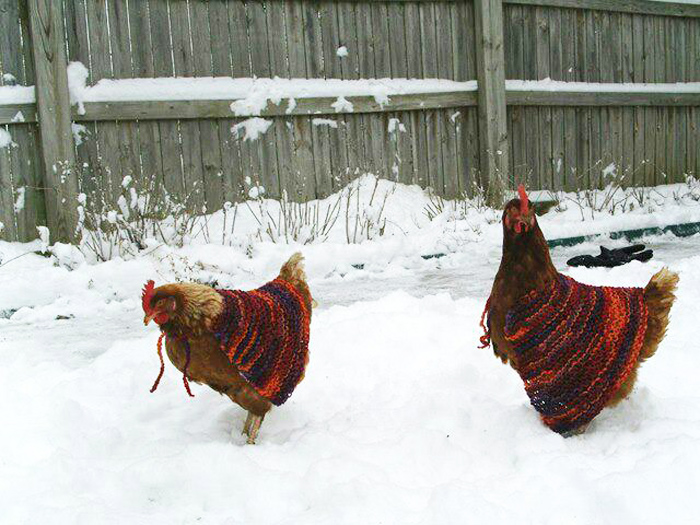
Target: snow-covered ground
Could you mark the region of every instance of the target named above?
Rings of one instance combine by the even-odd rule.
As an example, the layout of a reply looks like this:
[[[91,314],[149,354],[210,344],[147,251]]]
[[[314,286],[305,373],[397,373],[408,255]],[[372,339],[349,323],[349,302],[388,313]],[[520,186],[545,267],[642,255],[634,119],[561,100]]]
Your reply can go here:
[[[700,514],[700,402],[695,371],[700,369],[700,330],[694,303],[700,295],[700,236],[683,239],[667,236],[644,239],[655,251],[654,260],[609,270],[565,269],[567,258],[598,250],[594,243],[552,250],[556,266],[579,280],[599,284],[642,286],[664,264],[681,274],[680,286],[668,336],[653,359],[644,365],[632,397],[613,410],[604,411],[584,435],[564,439],[545,428],[531,408],[518,376],[486,350],[478,350],[478,321],[500,258],[500,226],[489,211],[444,212],[431,221],[425,217],[426,196],[416,188],[397,187],[387,202],[388,234],[359,244],[343,244],[345,225],[323,242],[306,245],[253,241],[244,217],[236,235],[250,240],[222,245],[191,239],[184,248],[153,247],[146,255],[98,263],[88,262],[67,246],[55,246],[54,256],[24,255],[42,244],[0,244],[0,413],[4,415],[4,432],[0,433],[0,523],[504,523],[690,523]],[[247,446],[240,434],[245,412],[206,387],[193,385],[194,399],[186,397],[179,373],[169,363],[157,393],[148,393],[158,371],[157,329],[141,324],[140,288],[149,277],[161,283],[178,278],[214,279],[222,285],[249,289],[275,276],[279,266],[296,248],[305,252],[311,287],[319,304],[312,322],[311,359],[306,378],[286,404],[267,415],[256,446]],[[577,204],[539,219],[548,237],[700,219],[699,206],[661,198],[624,215],[600,212],[582,222]],[[424,260],[419,254],[446,252],[445,258]],[[221,218],[213,217],[209,226],[215,231]],[[658,189],[660,196],[679,189]]]

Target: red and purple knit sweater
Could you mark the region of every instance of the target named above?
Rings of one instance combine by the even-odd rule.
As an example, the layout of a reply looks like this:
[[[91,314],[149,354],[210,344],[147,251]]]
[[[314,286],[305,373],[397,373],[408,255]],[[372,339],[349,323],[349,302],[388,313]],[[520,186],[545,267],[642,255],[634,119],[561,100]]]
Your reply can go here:
[[[564,434],[580,428],[588,423],[604,408],[635,368],[644,340],[647,327],[648,313],[641,288],[620,288],[585,285],[560,274],[546,289],[533,291],[522,297],[506,315],[504,336],[512,345],[517,358],[517,370],[523,381],[532,405],[540,414],[544,423],[556,432]]]
[[[241,374],[255,389],[259,394],[278,406],[284,403],[304,376],[308,355],[310,313],[299,291],[291,283],[278,278],[257,289],[247,292],[235,290],[216,290],[223,297],[223,309],[212,330],[232,364],[236,366]]]

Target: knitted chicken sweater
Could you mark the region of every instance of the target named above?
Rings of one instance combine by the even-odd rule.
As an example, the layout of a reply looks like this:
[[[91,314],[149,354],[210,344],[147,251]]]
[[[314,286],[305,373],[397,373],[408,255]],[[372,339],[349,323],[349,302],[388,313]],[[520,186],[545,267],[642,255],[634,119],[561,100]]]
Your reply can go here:
[[[647,328],[648,312],[641,288],[620,288],[585,285],[560,274],[547,288],[533,291],[521,298],[506,315],[505,337],[512,345],[516,355],[516,365],[532,405],[540,414],[545,424],[558,433],[568,433],[586,425],[602,410],[633,371],[638,360]]]
[[[235,290],[216,290],[223,298],[223,309],[212,330],[232,364],[236,366],[241,374],[255,389],[260,395],[279,406],[287,400],[303,377],[308,356],[310,313],[299,291],[287,281],[278,278],[257,289],[247,292]]]

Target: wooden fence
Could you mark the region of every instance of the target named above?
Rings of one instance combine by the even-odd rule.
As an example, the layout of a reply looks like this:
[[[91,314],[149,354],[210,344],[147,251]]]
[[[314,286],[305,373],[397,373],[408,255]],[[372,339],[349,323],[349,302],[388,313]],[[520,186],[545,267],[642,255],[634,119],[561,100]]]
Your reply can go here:
[[[700,6],[647,0],[286,1],[184,0],[0,0],[0,83],[36,86],[36,103],[0,103],[0,124],[10,133],[14,146],[0,149],[0,216],[4,239],[33,239],[36,225],[49,224],[55,239],[73,239],[78,192],[100,187],[116,199],[124,176],[158,180],[172,195],[191,196],[194,205],[212,211],[243,196],[247,178],[261,183],[273,198],[285,191],[296,200],[330,195],[362,170],[407,183],[417,183],[450,197],[503,173],[511,183],[524,180],[533,188],[573,189],[603,184],[603,168],[612,162],[630,173],[628,184],[673,183],[700,171],[700,93],[637,93],[608,89],[597,92],[506,89],[506,79],[607,83],[655,83],[700,82]],[[263,114],[274,123],[258,141],[236,141],[230,129],[243,119],[233,116],[228,101],[86,102],[84,115],[69,105],[65,69],[67,61],[79,61],[89,68],[91,84],[105,78],[196,77],[224,76],[338,79],[389,78],[436,78],[460,81],[478,80],[479,91],[396,96],[382,106],[369,97],[356,97],[353,112],[336,114],[328,99],[307,99],[288,114],[272,106]],[[71,120],[84,125],[89,133],[79,145],[72,139]],[[337,127],[313,125],[322,114],[337,121]],[[388,131],[397,118],[406,131]],[[347,56],[337,55],[340,46],[348,48]]]

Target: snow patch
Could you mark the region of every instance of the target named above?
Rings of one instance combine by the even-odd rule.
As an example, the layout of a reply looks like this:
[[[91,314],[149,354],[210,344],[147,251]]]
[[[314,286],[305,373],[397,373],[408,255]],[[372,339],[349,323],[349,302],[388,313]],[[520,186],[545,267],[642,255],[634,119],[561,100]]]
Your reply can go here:
[[[249,198],[253,199],[257,199],[263,195],[265,194],[265,188],[262,186],[253,186],[248,192],[248,194]]]
[[[343,46],[338,47],[336,53],[337,56],[342,58],[348,56],[348,49],[345,45],[341,45]]]
[[[401,132],[406,132],[406,129],[404,124],[397,118],[390,118],[388,124],[388,132],[393,134],[397,132],[397,130]]]
[[[240,134],[244,133],[243,140],[248,141],[252,141],[256,140],[269,129],[273,122],[272,120],[268,120],[257,117],[253,117],[233,126],[232,128],[232,132],[236,138],[240,138]]]
[[[615,162],[613,162],[608,165],[602,170],[602,174],[604,177],[615,176],[617,172],[617,166]]]
[[[555,81],[548,78],[536,81],[526,80],[506,80],[506,91],[529,91],[598,92],[621,93],[658,93],[662,92],[677,93],[700,93],[700,82],[676,83],[594,83]]]
[[[47,252],[48,248],[50,244],[50,232],[48,227],[44,226],[38,226],[36,227],[39,238],[40,248],[41,253]]]
[[[21,123],[25,122],[25,118],[23,113],[21,112],[23,111],[18,111],[13,117],[10,122],[17,123]]]
[[[338,123],[337,121],[332,119],[318,118],[313,118],[311,123],[315,126],[327,126],[336,129],[338,128]]]
[[[429,93],[445,91],[458,91],[471,92],[477,89],[476,81],[459,82],[442,79],[360,79],[356,80],[285,78],[177,77],[122,79],[102,79],[85,90],[83,98],[84,102],[106,102],[129,101],[228,100],[235,101],[230,110],[238,116],[258,116],[269,101],[277,105],[284,99],[350,96],[377,96],[380,100],[392,95]]]
[[[82,145],[84,141],[88,134],[88,130],[85,125],[80,124],[73,122],[71,125],[72,132],[76,146]]]
[[[25,201],[26,187],[20,187],[16,189],[16,199],[14,205],[14,209],[15,213],[19,213],[23,210],[25,205]]]
[[[67,68],[69,95],[70,93],[70,103],[73,105],[77,104],[79,114],[84,115],[85,113],[85,109],[84,104],[88,90],[86,83],[89,75],[89,71],[84,64],[78,61],[74,61],[69,64]]]
[[[0,149],[8,147],[13,145],[14,143],[13,144],[12,138],[10,134],[5,128],[1,127],[0,128]]]
[[[34,86],[0,86],[0,104],[5,105],[33,104],[36,101],[35,96],[35,90]]]
[[[336,113],[347,112],[353,112],[354,108],[353,104],[344,97],[340,95],[335,102],[331,104],[332,108],[334,109]]]

